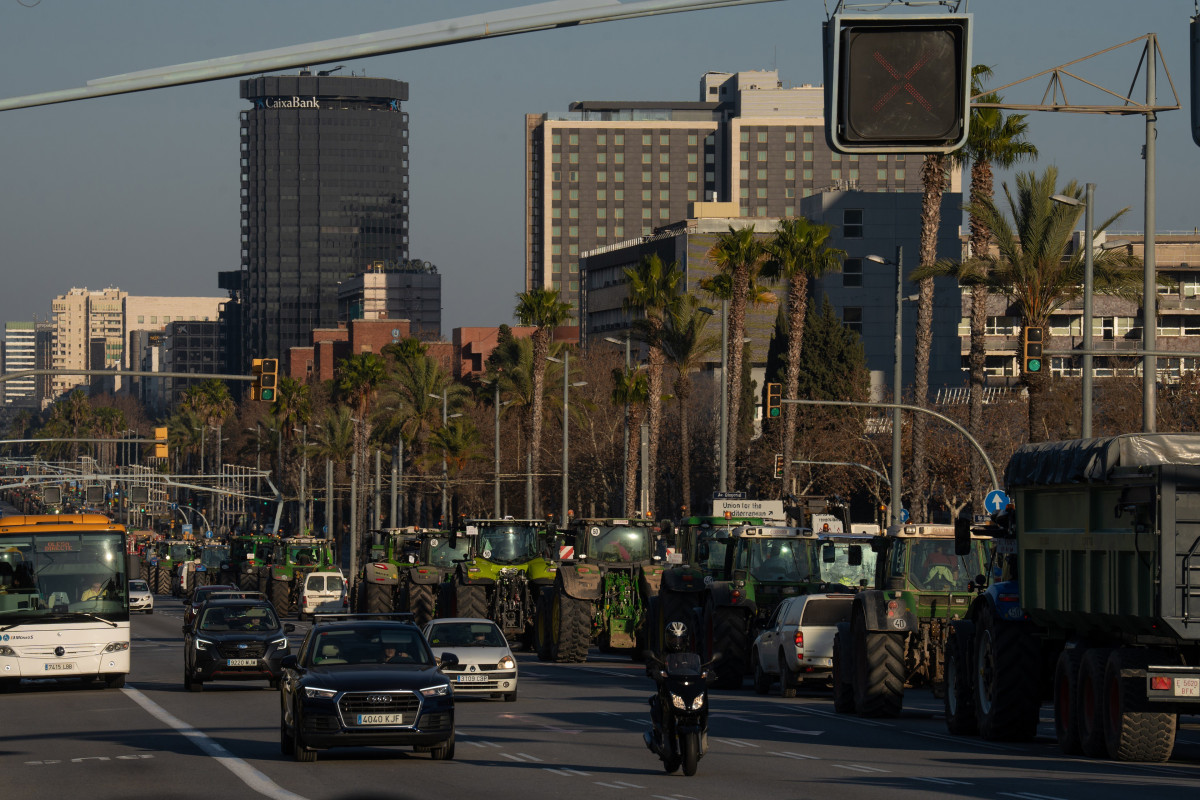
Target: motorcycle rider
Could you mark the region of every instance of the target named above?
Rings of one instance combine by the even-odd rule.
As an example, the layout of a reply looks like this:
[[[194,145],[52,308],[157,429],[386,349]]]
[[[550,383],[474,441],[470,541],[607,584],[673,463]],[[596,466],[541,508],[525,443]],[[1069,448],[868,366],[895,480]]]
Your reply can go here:
[[[678,620],[667,624],[664,634],[664,671],[669,675],[673,669],[694,669],[699,663],[699,659],[692,651],[691,635],[685,623]],[[647,745],[655,753],[662,753],[663,717],[664,707],[670,702],[666,695],[663,678],[659,670],[651,670],[656,683],[656,692],[649,699],[654,731],[643,734]]]

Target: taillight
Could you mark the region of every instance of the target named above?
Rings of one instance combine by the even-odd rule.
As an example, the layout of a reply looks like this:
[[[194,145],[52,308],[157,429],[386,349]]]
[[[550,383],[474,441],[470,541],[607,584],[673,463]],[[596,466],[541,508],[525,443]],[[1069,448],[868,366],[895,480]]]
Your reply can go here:
[[[1173,689],[1173,680],[1169,677],[1151,677],[1151,690],[1170,691]]]
[[[803,653],[804,639],[802,630],[797,629],[795,634],[794,641],[797,652],[797,660],[803,660]]]
[[[742,597],[742,592],[736,589],[731,592],[731,602],[736,603],[740,601]]]
[[[886,617],[894,617],[899,607],[899,602],[893,599],[887,603]]]

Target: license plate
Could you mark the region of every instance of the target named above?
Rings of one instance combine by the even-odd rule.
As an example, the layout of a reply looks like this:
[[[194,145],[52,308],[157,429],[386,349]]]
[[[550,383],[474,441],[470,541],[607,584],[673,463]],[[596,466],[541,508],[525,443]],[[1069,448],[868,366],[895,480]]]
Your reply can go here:
[[[1200,678],[1176,678],[1174,682],[1174,692],[1175,696],[1200,697]]]
[[[52,662],[44,664],[44,671],[51,672],[68,671],[72,671],[76,670],[77,666],[74,662]]]
[[[486,675],[472,674],[474,675],[461,675],[457,676],[457,682],[464,683],[479,683],[486,682],[488,678]]]
[[[254,659],[229,659],[227,665],[231,667],[250,667],[257,666],[259,662],[258,659]]]
[[[362,725],[398,725],[402,724],[402,714],[361,714],[357,716],[357,724]]]

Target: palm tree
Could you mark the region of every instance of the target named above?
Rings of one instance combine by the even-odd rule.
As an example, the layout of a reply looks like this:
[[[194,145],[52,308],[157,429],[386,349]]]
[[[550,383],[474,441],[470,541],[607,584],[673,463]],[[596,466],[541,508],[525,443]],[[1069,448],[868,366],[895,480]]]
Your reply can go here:
[[[993,167],[1008,169],[1023,160],[1037,158],[1037,147],[1024,140],[1028,125],[1024,114],[1004,115],[1000,108],[973,106],[968,137],[964,147],[950,156],[957,165],[970,161],[970,205],[977,205],[994,196]],[[977,280],[975,274],[985,263],[974,258],[988,253],[992,233],[980,217],[971,214],[969,244],[972,258],[963,264],[957,275],[960,284],[971,288],[970,343],[968,362],[970,391],[969,402],[968,431],[980,441],[983,437],[983,392],[986,375],[986,334],[988,287],[985,281]],[[999,104],[1003,99],[996,93],[983,93],[982,83],[993,74],[986,65],[975,65],[972,71],[972,94],[977,102]],[[974,508],[981,508],[986,480],[985,466],[981,457],[972,451],[971,462],[971,483]]]
[[[451,502],[451,511],[457,507],[458,490],[454,482],[470,461],[483,460],[480,434],[473,422],[469,419],[460,418],[450,420],[432,433],[429,439],[430,455],[437,454],[437,462],[445,464],[450,482]],[[452,520],[445,520],[447,526],[452,525]]]
[[[728,353],[728,391],[727,474],[730,481],[736,483],[736,461],[738,424],[742,395],[742,366],[746,308],[750,294],[750,288],[756,281],[765,253],[765,243],[756,236],[753,225],[740,229],[730,227],[728,233],[720,235],[708,252],[708,256],[716,265],[719,271],[729,278]]]
[[[360,472],[357,508],[351,510],[355,520],[365,520],[367,500],[367,445],[371,436],[371,407],[379,387],[386,377],[386,362],[382,356],[372,353],[358,353],[350,356],[339,363],[335,372],[334,386],[339,399],[348,404],[355,417],[355,451]]]
[[[532,371],[533,383],[533,399],[531,412],[530,439],[532,474],[537,475],[539,470],[546,366],[550,348],[550,341],[554,328],[561,326],[570,319],[571,309],[570,305],[559,300],[558,294],[552,290],[535,288],[517,295],[518,302],[514,313],[522,325],[535,327],[532,337],[533,351]],[[534,492],[534,517],[540,516],[539,492]]]
[[[767,259],[762,270],[763,277],[775,281],[786,280],[788,284],[787,305],[788,334],[786,379],[783,397],[797,400],[801,354],[808,299],[810,279],[818,279],[828,272],[840,269],[846,251],[829,247],[827,243],[832,227],[814,223],[803,217],[782,220],[777,231],[767,244]],[[783,443],[784,469],[782,485],[784,491],[791,485],[792,449],[798,414],[796,404],[786,404],[784,410],[784,436]]]
[[[633,323],[636,336],[647,345],[648,387],[649,391],[648,408],[649,439],[648,448],[648,468],[651,475],[657,475],[657,454],[662,418],[662,392],[664,356],[659,342],[665,319],[680,301],[679,284],[683,277],[676,260],[666,265],[656,253],[643,258],[637,267],[624,269],[628,285],[628,296],[624,303],[625,309],[639,312],[642,316]],[[649,482],[649,509],[655,509],[655,480]]]
[[[309,442],[309,454],[319,459],[331,461],[334,466],[335,482],[344,482],[348,480],[347,467],[354,452],[356,428],[350,409],[345,405],[336,405],[326,409],[314,430]],[[344,517],[345,513],[335,513],[332,519],[326,519],[329,535],[336,541],[341,542],[341,531],[337,521]],[[336,494],[333,486],[327,486],[326,490],[331,493],[332,505],[336,506]],[[335,551],[341,554],[340,546]]]
[[[668,316],[660,337],[661,348],[666,362],[674,368],[676,376],[673,386],[673,391],[678,404],[680,425],[680,461],[682,481],[682,504],[687,510],[692,508],[690,473],[690,443],[688,401],[690,397],[692,384],[690,373],[699,370],[708,357],[720,349],[720,337],[705,334],[705,328],[710,319],[710,315],[700,311],[698,298],[688,295]]]
[[[94,431],[97,435],[115,439],[126,427],[126,420],[124,412],[112,406],[101,406],[93,411],[95,420]],[[116,463],[116,446],[115,441],[112,445],[104,444],[103,458],[110,466]]]
[[[1082,294],[1085,253],[1084,248],[1071,249],[1072,235],[1084,205],[1072,206],[1055,202],[1051,197],[1057,193],[1082,200],[1084,190],[1074,181],[1057,190],[1057,169],[1051,165],[1039,175],[1032,172],[1017,174],[1016,179],[1017,192],[1015,198],[1005,183],[1004,188],[1012,222],[987,198],[966,208],[973,218],[978,217],[994,235],[999,256],[984,256],[983,270],[988,288],[1002,293],[1023,311],[1025,326],[1039,326],[1046,329],[1045,349],[1050,349],[1048,324],[1052,314]],[[1122,249],[1095,251],[1093,259],[1095,292],[1131,299],[1140,298],[1142,285],[1142,259]],[[1049,370],[1024,376],[1029,392],[1029,441],[1040,440],[1039,432],[1045,429],[1039,422],[1045,415],[1043,405],[1050,378]],[[1096,227],[1103,231],[1123,215],[1127,209],[1123,209]]]
[[[649,395],[648,379],[639,367],[618,367],[611,370],[614,386],[611,398],[614,405],[629,407],[630,452],[626,467],[624,516],[634,516],[636,512],[637,482],[641,436],[641,408],[648,401]]]

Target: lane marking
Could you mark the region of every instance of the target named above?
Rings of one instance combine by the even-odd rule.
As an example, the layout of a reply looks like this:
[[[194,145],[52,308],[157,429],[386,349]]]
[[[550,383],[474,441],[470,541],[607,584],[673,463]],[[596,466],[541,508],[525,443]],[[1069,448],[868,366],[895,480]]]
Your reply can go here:
[[[590,776],[591,773],[569,768],[555,768],[545,767],[546,771],[565,776]]]
[[[272,781],[263,773],[242,759],[231,755],[225,748],[202,732],[174,716],[136,689],[125,686],[121,691],[159,721],[174,729],[232,773],[254,792],[276,800],[308,800],[303,796],[290,792]]]
[[[594,784],[606,787],[606,788],[625,789],[643,789],[646,787],[639,785],[621,781],[607,782],[595,781]]]
[[[812,755],[787,752],[771,751],[769,754],[787,758],[799,759],[820,760],[820,758]]]
[[[969,786],[974,784],[969,782],[945,778],[925,777],[914,777],[913,780],[941,785],[958,785]]]
[[[801,730],[779,725],[769,725],[770,728],[783,732],[804,735],[814,736],[823,735],[824,731]]]
[[[833,764],[834,768],[841,768],[859,772],[883,773],[887,773],[891,771],[880,768],[865,766],[866,765],[844,764]]]
[[[1020,800],[1067,800],[1064,798],[1024,792],[1012,793],[1002,793],[998,796],[1018,798]]]
[[[759,745],[739,740],[717,738],[716,741],[722,742],[740,748],[759,748]]]
[[[1017,752],[1020,748],[998,744],[980,739],[961,737],[945,734],[940,734],[931,732],[915,731],[910,731],[911,734],[944,742],[959,744],[966,742],[970,742],[978,746],[998,750],[1013,752]]]
[[[522,762],[543,762],[544,760],[526,753],[511,754],[509,753],[501,753],[500,755],[513,761]]]

